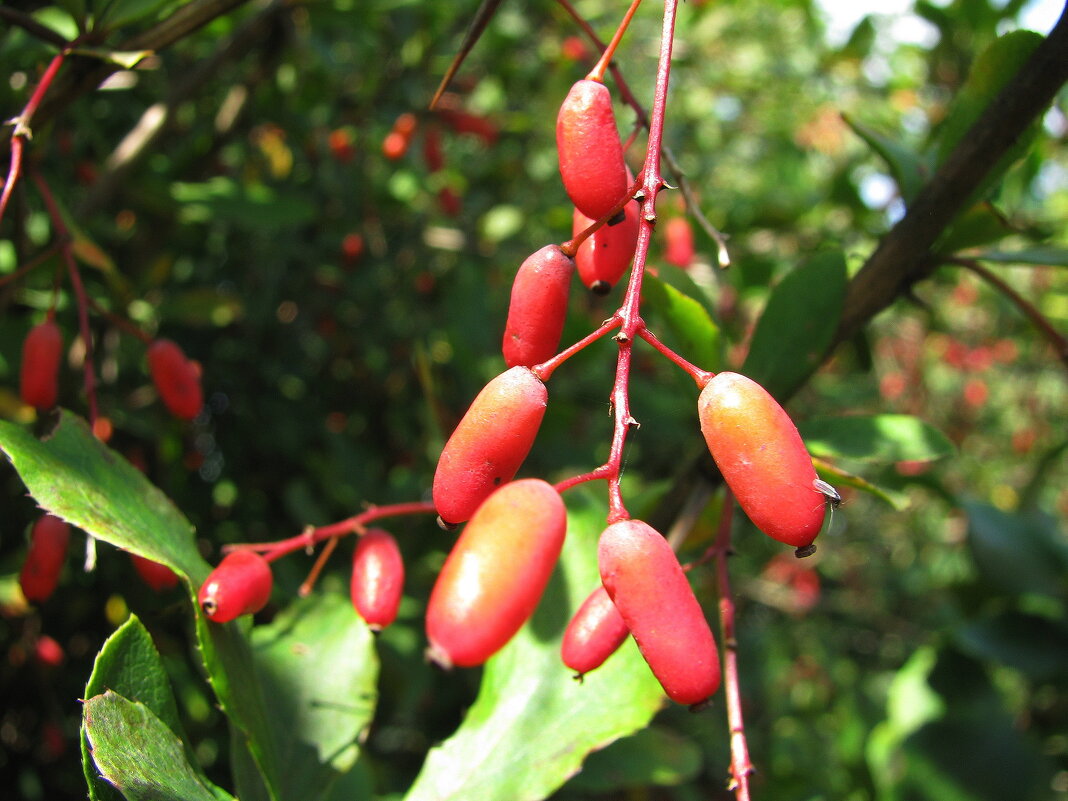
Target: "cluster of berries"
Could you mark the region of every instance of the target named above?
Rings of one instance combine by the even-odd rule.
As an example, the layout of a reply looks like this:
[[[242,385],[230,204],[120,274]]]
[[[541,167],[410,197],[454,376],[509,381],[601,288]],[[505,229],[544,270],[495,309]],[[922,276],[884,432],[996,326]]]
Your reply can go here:
[[[563,184],[574,204],[575,233],[587,235],[574,254],[552,243],[524,260],[514,279],[502,346],[507,369],[485,384],[453,431],[439,457],[432,488],[433,506],[445,529],[467,523],[451,550],[429,596],[425,620],[429,658],[444,667],[481,665],[506,645],[535,611],[559,557],[566,536],[567,516],[560,489],[537,477],[513,480],[534,444],[548,404],[546,363],[556,357],[567,311],[569,286],[576,267],[586,287],[606,292],[630,266],[641,222],[633,179],[624,160],[608,90],[601,81],[586,78],[573,86],[558,113],[557,138]],[[721,669],[715,638],[673,548],[661,534],[642,521],[611,515],[597,545],[601,582],[581,605],[566,629],[562,645],[562,661],[580,676],[600,666],[630,635],[669,697],[682,704],[701,705],[719,688]],[[838,501],[837,492],[818,479],[806,449],[788,414],[760,385],[740,374],[699,372],[698,418],[708,449],[739,505],[761,531],[807,555],[824,522],[827,500]],[[377,529],[363,532],[353,558],[352,597],[355,608],[374,628],[388,625],[395,615],[403,581],[403,561],[392,536]],[[265,556],[240,546],[225,557],[200,590],[200,603],[209,619],[223,622],[264,607],[271,592],[271,570]]]

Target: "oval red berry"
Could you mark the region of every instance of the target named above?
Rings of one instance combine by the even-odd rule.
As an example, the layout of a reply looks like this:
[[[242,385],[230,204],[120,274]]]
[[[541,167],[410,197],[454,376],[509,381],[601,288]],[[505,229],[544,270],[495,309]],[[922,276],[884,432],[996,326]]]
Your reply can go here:
[[[524,261],[517,272],[512,288],[508,316],[503,337],[502,350],[506,363],[511,367],[519,365],[531,367],[549,359],[556,354],[566,319],[571,278],[575,268],[575,261],[564,253],[558,245],[549,245],[537,251]]]
[[[24,402],[40,410],[49,409],[55,405],[58,397],[58,374],[62,355],[63,343],[62,333],[54,321],[49,319],[32,328],[24,340],[20,373],[20,396]]]
[[[186,421],[196,417],[203,405],[203,395],[200,380],[200,369],[197,363],[187,358],[179,346],[171,340],[160,339],[153,342],[148,349],[147,356],[151,377],[164,404],[175,417]]]
[[[583,78],[572,86],[559,111],[556,132],[560,170],[565,189],[574,204],[583,214],[595,220],[602,217],[623,200],[628,188],[626,166],[615,120],[610,93],[603,83]]]
[[[242,615],[260,611],[269,600],[273,583],[273,577],[269,563],[258,553],[248,550],[238,550],[227,554],[211,573],[200,589],[197,600],[207,619],[220,623],[231,621]]]
[[[543,382],[527,367],[516,366],[499,375],[488,383],[476,397],[445,445],[436,468],[433,485],[433,498],[437,511],[444,522],[454,524],[466,521],[494,490],[512,479],[532,447],[547,406],[547,391]]]
[[[70,527],[66,522],[50,514],[45,514],[36,521],[31,529],[29,550],[19,575],[19,583],[24,596],[30,601],[39,602],[46,600],[55,591],[66,556],[70,537]]]
[[[565,631],[561,646],[561,660],[579,676],[600,667],[622,644],[630,633],[623,618],[602,585],[597,587],[585,600],[570,621]]]
[[[737,373],[723,372],[711,379],[701,393],[698,404],[701,429],[712,456],[740,506],[757,528],[780,542],[799,548],[809,547],[822,528],[825,512],[825,497],[816,487],[817,476],[803,441],[788,414],[768,392],[756,382]]]
[[[426,616],[430,658],[446,667],[480,665],[504,646],[531,616],[545,589],[562,548],[566,530],[566,511],[560,495],[549,483],[539,479],[526,479],[503,485],[478,508],[450,552],[430,596]]]
[[[402,597],[405,571],[402,557],[396,540],[386,531],[379,529],[368,530],[359,540],[354,553],[350,587],[351,600],[355,609],[372,630],[378,631],[389,625],[395,620]]]
[[[603,584],[634,638],[644,658],[669,697],[679,703],[691,705],[703,702],[717,690],[721,676],[719,656],[711,629],[682,569],[670,545],[656,530],[641,521],[627,520],[611,524],[601,535],[598,546],[598,561]]]

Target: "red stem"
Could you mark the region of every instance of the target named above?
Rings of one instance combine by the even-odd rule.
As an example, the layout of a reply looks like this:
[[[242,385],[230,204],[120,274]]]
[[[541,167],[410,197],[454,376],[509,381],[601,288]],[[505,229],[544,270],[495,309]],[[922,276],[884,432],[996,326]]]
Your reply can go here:
[[[638,335],[664,356],[686,372],[694,379],[699,389],[703,389],[707,382],[714,377],[715,373],[704,370],[694,365],[670,348],[659,341],[647,328],[643,328]]]
[[[621,324],[621,320],[618,315],[614,315],[593,332],[545,362],[534,366],[531,370],[543,381],[547,381],[555,370],[568,359]]]
[[[592,80],[603,83],[603,77],[629,24],[640,4],[641,0],[633,0],[609,44],[605,49],[592,71],[586,76],[587,80]]]
[[[418,514],[437,514],[432,502],[410,502],[406,503],[372,507],[354,516],[335,523],[320,527],[308,527],[299,535],[283,540],[273,542],[232,544],[223,547],[224,552],[246,549],[261,552],[267,561],[273,561],[295,551],[312,547],[318,542],[350,533],[361,531],[365,525],[376,520],[388,517]]]
[[[737,643],[735,627],[735,606],[730,587],[727,564],[731,549],[731,522],[735,499],[729,490],[725,490],[723,510],[713,550],[716,566],[719,620],[723,645],[723,666],[724,686],[730,735],[731,755],[731,780],[729,788],[734,791],[737,801],[749,801],[749,777],[755,771],[749,755],[744,724],[737,657]]]
[[[14,128],[10,148],[11,158],[8,176],[0,198],[0,221],[2,219],[13,190],[21,175],[22,158],[25,140],[33,138],[30,123],[33,116],[51,85],[69,50],[64,47],[52,60],[46,69],[21,114],[14,119]]]
[[[85,346],[84,369],[84,383],[88,407],[88,420],[91,427],[95,424],[97,417],[97,402],[95,390],[95,374],[93,354],[93,343],[88,314],[89,300],[82,281],[73,252],[71,233],[67,227],[61,212],[47,183],[39,173],[33,171],[32,176],[48,209],[50,218],[60,241],[60,248],[76,296],[80,331]]]

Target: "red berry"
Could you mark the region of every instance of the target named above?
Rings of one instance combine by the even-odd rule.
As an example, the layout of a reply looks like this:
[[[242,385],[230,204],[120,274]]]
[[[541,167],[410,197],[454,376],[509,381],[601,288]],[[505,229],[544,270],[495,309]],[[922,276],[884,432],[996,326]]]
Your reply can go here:
[[[343,237],[342,244],[342,253],[344,261],[348,265],[354,265],[361,257],[365,248],[364,240],[361,234],[354,232],[350,232]]]
[[[158,339],[149,346],[147,356],[151,377],[163,402],[171,413],[179,419],[189,420],[197,416],[203,405],[203,394],[201,389],[199,364],[187,358],[179,346],[172,341],[165,339]]]
[[[136,571],[145,584],[157,592],[162,592],[173,588],[179,584],[179,578],[176,573],[167,566],[130,552],[129,556]]]
[[[684,268],[691,266],[695,258],[695,247],[693,230],[688,220],[683,217],[673,217],[666,222],[665,229],[666,248],[664,259],[667,263]]]
[[[511,367],[519,365],[531,367],[547,360],[556,354],[566,318],[571,277],[575,268],[575,261],[564,253],[557,245],[548,245],[528,257],[519,268],[513,284],[508,315],[501,348],[506,362]]]
[[[60,330],[51,317],[32,328],[24,340],[20,376],[20,395],[24,402],[40,410],[48,409],[55,405],[58,394],[58,375],[63,346],[63,338]]]
[[[444,168],[445,162],[440,129],[435,125],[431,125],[427,129],[424,135],[423,146],[423,153],[425,164],[430,172],[436,172]]]
[[[441,119],[456,133],[474,135],[488,145],[494,144],[498,136],[498,128],[492,121],[485,117],[457,109],[441,108],[437,110]]]
[[[48,668],[54,668],[60,666],[65,658],[65,653],[63,648],[55,639],[48,635],[42,634],[37,639],[34,645],[34,657],[39,665]]]
[[[549,483],[539,479],[526,479],[503,485],[478,508],[451,551],[431,593],[425,620],[431,659],[445,667],[480,665],[504,646],[531,616],[543,593],[562,548],[566,527],[566,511],[560,495]]]
[[[811,459],[795,426],[786,412],[765,389],[753,380],[735,373],[723,372],[711,379],[701,393],[698,404],[701,429],[715,462],[742,509],[760,530],[779,541],[797,548],[809,548],[822,527],[825,511],[825,496],[813,485],[817,478]]]
[[[380,529],[368,530],[359,540],[354,553],[350,588],[352,602],[356,610],[372,630],[378,631],[392,623],[396,617],[402,595],[405,571],[401,554],[396,541],[388,532]]]
[[[405,155],[418,125],[418,119],[412,113],[402,113],[396,120],[390,132],[383,142],[383,153],[389,160],[398,160]]]
[[[562,661],[580,676],[598,667],[620,647],[630,632],[603,585],[589,595],[572,618],[565,631],[561,647]]]
[[[631,263],[636,247],[640,221],[640,211],[637,202],[628,202],[624,209],[624,219],[618,222],[604,225],[583,241],[576,254],[575,259],[580,279],[586,287],[599,294],[606,294],[619,280]],[[589,227],[594,221],[575,208],[573,215],[573,236]]]
[[[543,382],[527,367],[515,366],[490,381],[476,397],[450,437],[440,456],[433,481],[433,501],[442,520],[450,524],[465,522],[493,491],[513,478],[533,444],[547,406],[547,391]]]
[[[628,188],[626,167],[616,126],[610,93],[603,83],[584,78],[573,85],[559,110],[556,132],[560,170],[565,188],[574,205],[585,215],[595,220],[605,215],[623,199]]]
[[[198,594],[198,602],[208,620],[220,623],[231,621],[242,615],[258,612],[267,604],[271,593],[273,578],[269,563],[259,554],[244,548],[227,554],[206,579]]]
[[[24,595],[29,601],[41,602],[47,599],[54,591],[65,559],[70,537],[70,527],[66,522],[50,514],[45,514],[36,521],[31,531],[29,549],[19,577],[20,586]]]
[[[355,157],[355,149],[350,131],[344,128],[339,128],[330,132],[328,139],[329,148],[334,159],[338,162],[344,164],[349,162]]]
[[[645,523],[633,519],[610,524],[601,535],[598,546],[598,559],[602,582],[654,674],[670,698],[681,704],[693,705],[705,701],[719,686],[721,675],[718,650],[705,616],[671,547],[659,533]]]
[[[438,192],[438,198],[439,206],[445,214],[451,217],[458,217],[462,211],[462,202],[460,197],[451,187],[442,187]]]

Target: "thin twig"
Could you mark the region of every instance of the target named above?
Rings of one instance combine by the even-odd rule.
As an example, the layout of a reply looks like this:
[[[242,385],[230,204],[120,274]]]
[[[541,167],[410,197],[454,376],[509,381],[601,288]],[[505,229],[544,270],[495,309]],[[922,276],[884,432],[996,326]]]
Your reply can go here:
[[[1068,367],[1068,339],[1055,329],[1049,320],[1029,301],[1017,292],[997,275],[974,259],[955,257],[946,262],[961,266],[973,272],[996,289],[1020,310],[1052,345],[1058,358]]]
[[[0,6],[0,19],[4,19],[12,24],[25,30],[36,38],[60,48],[64,48],[68,44],[66,39],[51,29],[38,22],[35,18],[8,6]]]

